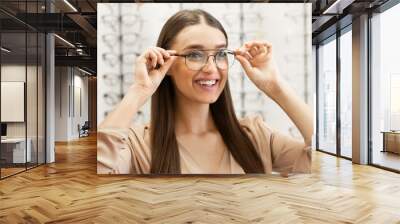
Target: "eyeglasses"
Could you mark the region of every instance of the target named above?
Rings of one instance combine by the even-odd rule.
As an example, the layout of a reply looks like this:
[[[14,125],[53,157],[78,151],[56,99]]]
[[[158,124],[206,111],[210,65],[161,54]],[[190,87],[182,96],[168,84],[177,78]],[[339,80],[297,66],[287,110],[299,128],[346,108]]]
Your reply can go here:
[[[190,70],[197,71],[201,70],[207,63],[210,56],[213,56],[214,60],[215,65],[216,64],[217,68],[221,70],[225,70],[232,66],[234,62],[235,58],[234,59],[235,53],[235,52],[231,50],[225,49],[220,49],[215,54],[211,54],[209,55],[205,53],[208,51],[216,51],[214,50],[194,50],[189,52],[185,54],[175,54],[172,56],[177,56],[184,57],[185,59],[185,63],[186,65]]]

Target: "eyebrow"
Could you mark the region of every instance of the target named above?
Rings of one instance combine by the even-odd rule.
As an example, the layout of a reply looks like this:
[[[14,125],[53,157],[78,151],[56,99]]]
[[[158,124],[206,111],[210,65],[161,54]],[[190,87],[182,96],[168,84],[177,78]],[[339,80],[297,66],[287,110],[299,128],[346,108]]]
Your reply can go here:
[[[191,45],[190,45],[184,48],[183,50],[192,49],[204,49],[206,48],[202,45],[198,44],[193,44]],[[214,49],[222,48],[226,48],[226,44],[219,44],[221,45],[216,45]]]

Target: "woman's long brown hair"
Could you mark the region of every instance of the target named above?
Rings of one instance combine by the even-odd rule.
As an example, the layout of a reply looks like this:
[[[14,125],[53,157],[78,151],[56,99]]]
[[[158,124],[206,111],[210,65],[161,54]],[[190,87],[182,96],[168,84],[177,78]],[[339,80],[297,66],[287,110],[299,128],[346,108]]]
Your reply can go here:
[[[151,108],[151,147],[152,151],[151,166],[151,174],[181,174],[180,159],[178,145],[175,133],[175,113],[176,103],[174,85],[169,75],[165,77],[152,97]],[[243,169],[247,173],[264,173],[263,163],[250,139],[242,128],[235,114],[229,87],[229,83],[227,82],[221,94],[215,103],[209,105],[215,124],[221,135],[228,149],[236,161]],[[218,20],[208,13],[202,10],[184,10],[180,11],[171,17],[165,24],[162,29],[157,42],[157,46],[165,49],[169,49],[174,39],[181,30],[188,26],[199,24],[202,17],[208,25],[218,29],[224,33],[227,43],[228,40],[226,32]]]

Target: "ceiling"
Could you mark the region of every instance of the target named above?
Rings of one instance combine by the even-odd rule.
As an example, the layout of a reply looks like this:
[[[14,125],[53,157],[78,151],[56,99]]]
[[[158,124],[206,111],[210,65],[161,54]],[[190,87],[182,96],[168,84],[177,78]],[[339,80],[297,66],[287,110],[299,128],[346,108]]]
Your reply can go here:
[[[97,3],[116,2],[136,2],[127,0],[68,0],[67,2],[63,0],[47,0],[47,8],[45,0],[0,0],[0,27],[2,31],[2,46],[6,46],[14,49],[14,55],[17,59],[18,54],[23,55],[28,53],[28,57],[36,51],[36,41],[31,40],[35,35],[27,35],[30,37],[25,40],[25,31],[54,32],[61,38],[55,38],[56,51],[56,65],[71,65],[83,67],[91,71],[96,72],[96,38],[97,22],[96,7]],[[364,11],[379,6],[388,0],[276,0],[265,1],[241,1],[244,2],[268,2],[273,3],[277,2],[296,3],[312,3],[312,7],[313,15],[312,19],[313,27],[313,39],[329,34],[329,28],[333,26],[338,20],[348,16],[352,16]],[[143,2],[173,2],[171,1],[140,1]],[[26,51],[24,48],[26,40],[28,43],[28,47]],[[74,45],[74,47],[62,40],[63,39]],[[51,7],[53,13],[48,13]],[[207,2],[214,2],[211,0]]]

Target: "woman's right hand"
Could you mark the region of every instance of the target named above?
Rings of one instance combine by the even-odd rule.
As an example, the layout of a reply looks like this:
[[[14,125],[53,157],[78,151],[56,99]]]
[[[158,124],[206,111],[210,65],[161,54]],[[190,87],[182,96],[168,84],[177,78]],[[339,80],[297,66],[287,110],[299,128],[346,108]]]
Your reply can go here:
[[[173,50],[166,50],[162,48],[158,47],[151,47],[146,50],[137,58],[135,66],[135,70],[133,82],[133,88],[135,88],[135,91],[141,91],[145,94],[151,96],[156,90],[165,76],[165,75],[177,57],[170,55],[177,52]]]

